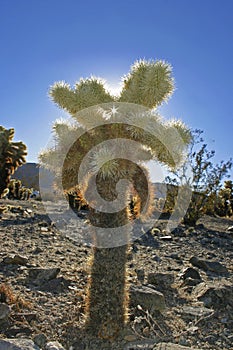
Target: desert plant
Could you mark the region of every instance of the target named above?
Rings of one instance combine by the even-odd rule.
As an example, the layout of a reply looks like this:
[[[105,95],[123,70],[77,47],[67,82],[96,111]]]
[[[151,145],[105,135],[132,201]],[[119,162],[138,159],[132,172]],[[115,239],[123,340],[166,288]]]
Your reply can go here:
[[[69,191],[80,185],[80,191],[88,200],[88,204],[91,208],[89,218],[93,228],[109,229],[107,237],[94,230],[94,246],[90,264],[91,271],[86,301],[86,326],[94,335],[104,338],[114,338],[119,331],[123,328],[127,320],[128,308],[127,257],[131,232],[123,228],[144,210],[146,215],[150,210],[151,201],[144,198],[153,198],[153,190],[148,179],[146,169],[127,159],[126,154],[140,163],[155,159],[173,168],[182,161],[183,153],[191,138],[190,130],[179,120],[165,121],[152,109],[158,106],[172,94],[174,86],[170,65],[162,61],[139,61],[133,65],[129,74],[124,77],[122,91],[119,97],[112,96],[106,91],[102,82],[96,78],[82,79],[75,85],[74,89],[64,82],[56,83],[51,87],[50,94],[53,101],[60,107],[69,112],[78,125],[66,123],[62,120],[56,121],[53,127],[57,147],[48,149],[41,153],[39,157],[41,164],[57,174],[62,166],[62,183],[64,191]],[[117,197],[117,184],[124,179],[129,180],[134,188],[132,192],[130,186],[126,187],[123,197],[124,208],[114,213],[108,213],[92,208],[92,188],[97,187],[99,194],[106,201],[113,202]],[[106,140],[132,140],[137,141],[131,154],[120,141],[118,157],[111,158],[115,148],[111,146],[98,149],[99,144]],[[77,183],[77,172],[81,165],[85,155],[94,147],[98,148],[93,153],[89,163],[89,168],[83,184]],[[115,231],[115,227],[122,227],[121,237],[123,243],[113,246]],[[172,143],[172,150],[168,148],[166,142]],[[59,164],[60,159],[64,159],[63,165]],[[160,136],[155,138],[153,131]],[[138,209],[132,212],[132,206]],[[129,102],[131,110],[129,114]]]
[[[233,185],[232,180],[228,180],[224,181],[224,186],[222,186],[218,192],[216,197],[215,200],[215,206],[214,210],[217,215],[222,216],[226,216],[231,217],[233,214]]]
[[[24,163],[26,162],[25,158],[27,154],[27,150],[26,145],[22,142],[13,142],[14,134],[14,129],[12,128],[7,130],[2,126],[0,126],[0,198],[4,193],[7,188],[10,180],[11,175],[13,175],[16,169]]]
[[[213,164],[212,159],[215,154],[214,150],[209,151],[202,137],[203,131],[198,129],[192,131],[193,136],[188,155],[188,162],[184,163],[181,168],[171,172],[171,175],[167,176],[165,180],[166,184],[174,185],[174,188],[178,188],[184,182],[189,183],[193,192],[189,207],[183,219],[184,224],[191,226],[194,226],[199,218],[205,214],[214,214],[216,210],[216,204],[218,193],[221,188],[224,178],[229,177],[228,173],[232,166],[232,159],[225,162],[223,161],[217,164]],[[176,194],[173,190],[174,197],[173,195],[168,196],[167,203],[165,207],[171,211],[174,207],[176,200]],[[187,164],[190,166],[189,171],[187,171]]]
[[[31,188],[27,188],[24,186],[23,186],[21,181],[16,179],[11,179],[8,185],[8,189],[9,189],[7,197],[10,199],[23,200],[28,200],[30,197],[33,191],[33,189]]]

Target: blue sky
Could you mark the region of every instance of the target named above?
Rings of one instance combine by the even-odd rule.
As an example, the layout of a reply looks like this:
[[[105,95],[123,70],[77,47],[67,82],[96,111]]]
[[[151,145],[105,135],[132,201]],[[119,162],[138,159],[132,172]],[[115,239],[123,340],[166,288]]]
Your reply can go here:
[[[176,91],[168,103],[160,109],[166,118],[174,117],[181,118],[188,126],[204,130],[205,139],[211,149],[216,149],[216,161],[229,159],[233,154],[233,100],[232,96],[233,66],[233,0],[150,0],[139,1],[123,0],[111,1],[45,0],[0,0],[0,43],[1,47],[0,64],[0,125],[16,128],[15,140],[24,140],[28,147],[28,161],[37,161],[37,153],[45,147],[50,137],[52,121],[66,115],[48,99],[48,89],[55,81],[64,80],[72,84],[81,77],[87,77],[93,74],[105,78],[114,89],[118,88],[121,76],[127,73],[131,64],[139,58],[163,59],[171,63],[176,83]]]

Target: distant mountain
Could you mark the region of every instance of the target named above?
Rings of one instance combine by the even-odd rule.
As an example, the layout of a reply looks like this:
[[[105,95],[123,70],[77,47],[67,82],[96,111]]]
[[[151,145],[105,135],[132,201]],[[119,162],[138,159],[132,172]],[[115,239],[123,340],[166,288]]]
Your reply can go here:
[[[39,190],[39,165],[36,163],[26,163],[17,169],[12,177],[13,178],[17,179],[22,181],[22,185],[29,188],[33,188],[37,190]]]
[[[26,163],[17,169],[17,170],[12,177],[21,180],[23,185],[30,188],[32,187],[36,190],[39,190],[39,165],[36,163]],[[167,185],[162,183],[154,183],[155,193],[155,197],[158,198],[165,198],[166,196],[167,189]],[[46,169],[43,174],[44,174],[45,178],[48,179],[48,187],[49,187],[52,180],[52,177]],[[45,181],[43,181],[43,185],[47,186],[45,185]]]

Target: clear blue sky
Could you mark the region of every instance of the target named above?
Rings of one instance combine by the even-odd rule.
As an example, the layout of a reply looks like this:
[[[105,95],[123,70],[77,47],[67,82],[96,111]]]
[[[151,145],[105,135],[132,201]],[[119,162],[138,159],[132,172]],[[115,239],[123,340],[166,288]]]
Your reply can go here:
[[[28,161],[37,161],[37,154],[46,144],[50,136],[52,123],[57,117],[65,116],[64,112],[55,107],[48,97],[48,89],[55,81],[64,80],[72,84],[81,77],[87,77],[92,74],[106,78],[112,86],[118,87],[121,76],[129,71],[129,67],[136,59],[143,58],[164,59],[172,64],[177,90],[162,111],[166,118],[173,117],[181,118],[190,127],[205,130],[205,137],[210,149],[216,149],[216,161],[229,159],[233,153],[233,0],[146,0],[142,1],[120,0],[113,1],[43,0],[0,0],[0,125],[16,128],[16,140],[23,140],[28,146]]]

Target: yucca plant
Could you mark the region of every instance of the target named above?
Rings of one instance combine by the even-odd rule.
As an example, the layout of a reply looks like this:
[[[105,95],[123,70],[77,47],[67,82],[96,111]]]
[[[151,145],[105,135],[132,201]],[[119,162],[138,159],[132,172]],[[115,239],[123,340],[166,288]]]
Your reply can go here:
[[[70,113],[76,123],[71,124],[61,120],[56,121],[53,128],[56,143],[56,147],[48,149],[41,153],[39,157],[41,164],[59,175],[62,167],[62,185],[64,191],[69,191],[78,185],[91,208],[89,218],[93,232],[93,252],[90,262],[91,270],[86,301],[86,329],[96,336],[108,339],[113,338],[123,329],[128,317],[128,308],[127,257],[130,239],[132,234],[130,223],[143,212],[144,217],[150,213],[154,190],[153,190],[145,168],[141,164],[154,159],[174,169],[180,163],[184,152],[191,139],[190,130],[179,120],[165,122],[154,109],[171,96],[174,89],[171,67],[168,63],[161,61],[150,61],[140,60],[133,65],[128,75],[123,78],[123,88],[119,97],[112,96],[105,90],[104,83],[97,78],[82,79],[72,88],[64,82],[55,83],[50,90],[50,96],[57,105]],[[94,187],[106,203],[114,203],[120,191],[122,195],[121,200],[123,204],[121,208],[112,212],[105,212],[101,206],[95,209]],[[79,182],[77,174],[90,150],[92,151],[87,162],[87,167],[83,177],[84,181]],[[131,211],[132,199],[136,200],[136,214]],[[124,180],[128,180],[132,185],[117,186]],[[106,140],[110,142],[100,147]],[[114,142],[118,139],[117,148]],[[133,148],[129,145],[133,141]]]
[[[13,142],[14,134],[15,132],[13,128],[7,129],[0,125],[0,197],[3,195],[9,184],[10,178],[14,173],[17,168],[26,162],[27,149],[26,145],[22,142]]]

